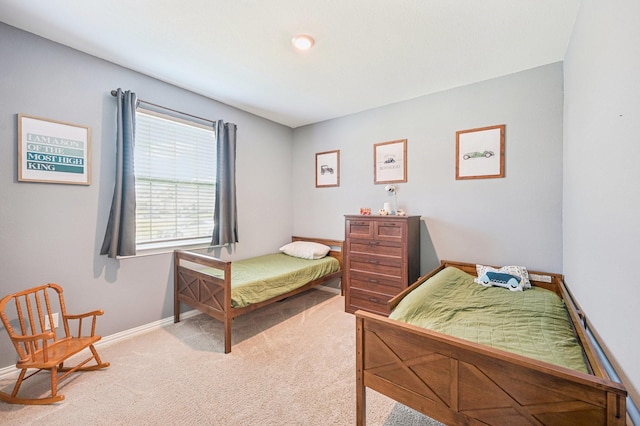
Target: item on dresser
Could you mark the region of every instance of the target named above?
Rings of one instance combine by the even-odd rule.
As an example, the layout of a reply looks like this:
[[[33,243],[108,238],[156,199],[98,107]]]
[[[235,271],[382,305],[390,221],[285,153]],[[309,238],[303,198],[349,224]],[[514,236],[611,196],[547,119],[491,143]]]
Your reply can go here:
[[[421,278],[389,302],[392,312],[389,318],[362,311],[356,312],[356,377],[357,425],[365,425],[366,387],[374,390],[446,424],[459,424],[626,425],[626,391],[624,386],[611,380],[587,335],[585,316],[567,288],[562,275],[536,272],[529,275],[532,288],[525,291],[510,291],[504,288],[480,286],[473,282],[478,272],[475,264],[442,261],[440,267]]]
[[[224,341],[225,353],[231,352],[231,322],[235,317],[289,297],[332,279],[340,278],[342,274],[343,241],[298,237],[292,237],[293,244],[281,247],[282,253],[276,253],[233,262],[222,260],[206,254],[180,250],[174,251],[174,322],[180,322],[180,303],[186,304],[224,323]],[[329,255],[318,259],[323,252]],[[326,253],[326,246],[331,249]],[[331,247],[339,247],[337,251]]]
[[[384,315],[389,313],[387,302],[420,276],[420,216],[378,216],[364,217],[356,215],[346,215],[345,220],[345,261],[343,279],[345,294],[345,311],[352,313],[360,309]]]

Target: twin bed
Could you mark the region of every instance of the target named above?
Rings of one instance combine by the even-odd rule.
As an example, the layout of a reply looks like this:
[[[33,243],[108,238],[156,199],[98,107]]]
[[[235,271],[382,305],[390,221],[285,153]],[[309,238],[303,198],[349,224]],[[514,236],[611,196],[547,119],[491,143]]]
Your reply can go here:
[[[180,302],[190,306],[222,322],[224,329],[224,351],[228,354],[231,350],[232,334],[232,319],[238,316],[292,296],[318,285],[341,277],[343,241],[337,240],[298,237],[293,236],[291,250],[284,250],[291,254],[275,253],[234,262],[222,260],[209,255],[190,251],[178,250],[174,251],[174,322],[180,322]],[[319,245],[326,246],[329,251],[314,252]],[[298,257],[299,255],[318,258],[312,259]]]
[[[440,267],[420,279],[389,302],[392,312],[388,318],[362,311],[356,311],[356,339],[357,425],[365,425],[367,387],[446,424],[563,425],[626,425],[626,392],[623,386],[609,379],[585,330],[585,318],[566,287],[562,275],[530,272],[531,288],[524,291],[510,291],[504,288],[482,286],[473,281],[477,276],[475,264],[442,261]]]

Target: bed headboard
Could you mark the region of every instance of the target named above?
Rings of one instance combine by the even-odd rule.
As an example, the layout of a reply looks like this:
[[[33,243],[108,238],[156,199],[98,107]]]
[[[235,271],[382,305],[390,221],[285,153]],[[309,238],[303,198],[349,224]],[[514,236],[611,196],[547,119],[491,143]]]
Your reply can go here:
[[[329,246],[331,249],[328,255],[335,258],[339,261],[341,270],[343,269],[343,261],[344,241],[340,240],[317,238],[306,237],[296,236],[292,236],[292,241],[306,241],[315,242]]]

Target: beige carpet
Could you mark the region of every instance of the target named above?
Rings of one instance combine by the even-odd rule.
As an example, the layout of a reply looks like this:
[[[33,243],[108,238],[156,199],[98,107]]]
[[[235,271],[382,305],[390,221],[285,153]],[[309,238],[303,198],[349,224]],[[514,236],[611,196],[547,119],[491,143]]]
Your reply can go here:
[[[52,425],[355,425],[355,320],[353,315],[344,313],[344,298],[329,291],[314,289],[297,296],[235,319],[233,326],[233,345],[231,354],[223,354],[221,323],[203,315],[97,348],[103,360],[111,362],[111,367],[103,371],[78,373],[63,382],[58,392],[66,396],[62,402],[48,406],[22,406],[0,403],[0,425],[48,424]],[[367,396],[367,425],[434,425],[438,423],[369,389]],[[43,377],[31,379],[22,386],[36,394],[44,394],[48,385],[46,373],[40,373]],[[10,392],[13,381],[5,378],[0,381],[2,391]],[[0,336],[3,344],[8,343],[6,336]]]

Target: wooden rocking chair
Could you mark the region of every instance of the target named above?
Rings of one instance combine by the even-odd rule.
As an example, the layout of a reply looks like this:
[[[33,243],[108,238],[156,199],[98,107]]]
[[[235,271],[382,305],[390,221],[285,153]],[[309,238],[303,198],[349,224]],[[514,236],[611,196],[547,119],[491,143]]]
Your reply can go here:
[[[108,367],[109,363],[102,362],[93,344],[102,338],[95,335],[96,318],[104,312],[99,310],[77,315],[66,314],[62,288],[56,284],[50,284],[36,287],[9,295],[0,300],[0,317],[18,354],[17,368],[21,370],[11,394],[0,392],[0,401],[17,404],[48,404],[64,400],[64,395],[57,395],[58,381],[63,379],[73,372],[95,370]],[[43,370],[50,371],[51,396],[39,398],[18,398],[18,392],[23,381]],[[91,356],[72,367],[64,367],[65,360],[87,348],[91,349]],[[90,335],[82,336],[84,318],[91,318]],[[73,321],[77,321],[77,334],[70,333],[70,322],[74,325]],[[62,327],[57,332],[56,323],[58,312]],[[84,366],[94,358],[96,365]],[[36,371],[26,374],[28,369],[36,369]],[[19,328],[17,333],[11,321]],[[88,328],[88,320],[84,326]]]

